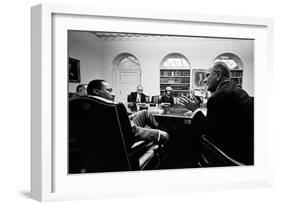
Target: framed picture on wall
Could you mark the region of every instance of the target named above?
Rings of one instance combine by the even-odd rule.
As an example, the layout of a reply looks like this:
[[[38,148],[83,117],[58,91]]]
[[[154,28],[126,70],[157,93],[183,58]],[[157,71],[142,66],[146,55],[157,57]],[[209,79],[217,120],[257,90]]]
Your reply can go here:
[[[80,81],[80,60],[73,58],[68,58],[68,67],[69,77],[68,75],[69,82],[78,83],[80,83],[81,79]]]
[[[267,78],[268,74],[272,74],[272,34],[273,24],[271,19],[263,18],[241,17],[213,15],[199,15],[183,13],[179,14],[172,13],[158,14],[156,12],[124,10],[120,9],[116,11],[78,6],[47,4],[33,6],[31,16],[32,34],[32,109],[31,120],[32,124],[31,135],[32,146],[31,151],[31,194],[32,198],[42,201],[104,197],[171,192],[170,187],[175,192],[199,191],[217,189],[231,189],[244,187],[263,187],[267,185],[272,185],[271,179],[272,167],[272,153],[271,146],[272,134],[264,124],[270,120],[264,115],[271,101],[264,100],[263,95],[272,89],[272,85]],[[69,173],[69,125],[68,82],[80,82],[81,71],[79,59],[80,50],[70,51],[75,53],[69,54],[68,35],[70,30],[75,37],[75,31],[80,34],[84,31],[90,31],[103,32],[103,38],[125,38],[130,37],[134,34],[143,34],[140,38],[160,36],[162,41],[167,36],[175,38],[188,36],[192,38],[218,38],[229,43],[228,39],[249,39],[255,43],[253,48],[255,83],[254,93],[262,103],[255,105],[255,164],[247,167],[226,167],[186,169],[164,170],[135,171],[130,167],[123,171],[123,166],[129,162],[129,158],[119,165],[121,169],[116,172],[107,172],[101,171],[85,174],[84,170],[78,171],[79,175]],[[185,73],[179,72],[172,78],[164,73],[163,84],[167,82],[173,85],[173,89],[185,87],[189,88],[190,83],[188,78],[190,74],[189,68]],[[99,78],[106,74],[108,79],[113,78],[117,74],[111,60],[104,67],[110,67],[110,71],[102,69],[94,73],[93,78]],[[195,88],[201,88],[205,73],[201,70],[195,70],[193,78]],[[89,73],[94,69],[93,64],[97,67],[102,64],[93,60],[93,55],[87,55],[89,65],[87,69]],[[105,149],[111,148],[111,152],[117,148],[111,145],[103,149],[96,147],[104,156],[112,154]],[[87,102],[80,107],[90,111],[91,105]],[[215,49],[212,60],[204,62],[209,64],[219,54]],[[146,73],[141,72],[142,81],[148,81],[150,77],[142,78]],[[94,34],[87,33],[81,41]],[[231,47],[225,47],[223,52],[229,52]],[[177,66],[178,60],[168,61]],[[110,144],[109,135],[104,139]],[[116,130],[108,127],[108,133]],[[102,59],[108,56],[101,56],[98,52],[98,56]],[[254,74],[246,70],[246,75]],[[103,51],[107,55],[113,58],[110,54]],[[72,41],[73,45],[78,41]],[[82,122],[76,122],[83,126]],[[97,36],[93,38],[97,40]]]
[[[194,90],[199,89],[204,89],[205,87],[204,78],[205,80],[206,74],[206,70],[204,69],[193,69],[192,72],[192,82],[193,88]]]

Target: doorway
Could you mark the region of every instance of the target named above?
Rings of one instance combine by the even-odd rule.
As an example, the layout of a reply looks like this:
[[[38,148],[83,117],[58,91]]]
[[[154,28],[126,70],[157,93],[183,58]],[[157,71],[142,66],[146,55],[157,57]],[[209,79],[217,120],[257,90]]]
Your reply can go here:
[[[139,84],[140,86],[140,70],[116,70],[116,95],[115,100],[118,101],[125,103],[127,102],[127,97],[131,92],[136,91],[136,88]]]
[[[141,84],[141,70],[139,60],[133,55],[129,53],[121,53],[115,57],[113,62],[114,68],[114,82],[116,94],[115,100],[118,101],[125,103],[127,102],[127,97],[132,91],[136,91],[136,87]]]

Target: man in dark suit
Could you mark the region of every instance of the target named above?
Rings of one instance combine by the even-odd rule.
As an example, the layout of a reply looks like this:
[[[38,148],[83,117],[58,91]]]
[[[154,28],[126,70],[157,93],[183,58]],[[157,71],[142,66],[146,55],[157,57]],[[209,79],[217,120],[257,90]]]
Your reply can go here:
[[[129,96],[128,97],[128,102],[139,103],[145,103],[146,101],[146,96],[143,92],[143,87],[139,85],[138,87],[137,85],[137,91],[135,92],[131,92]]]
[[[233,82],[230,81],[230,72],[227,66],[222,62],[216,62],[208,71],[204,80],[207,85],[208,89],[212,94],[207,103],[207,110],[205,134],[207,139],[208,139],[229,156],[239,162],[248,165],[253,165],[254,160],[254,125],[254,106],[252,98],[242,89]],[[178,101],[189,109],[195,112],[198,110],[198,103],[185,97],[181,97]]]
[[[132,131],[136,139],[137,140],[141,139],[145,140],[160,141],[164,143],[167,143],[169,136],[167,132],[157,129],[158,125],[158,124],[154,118],[151,113],[146,110],[142,110],[137,113],[128,117],[130,119],[131,123]],[[87,89],[88,96],[94,98],[99,98],[100,100],[113,102],[114,100],[115,95],[112,90],[112,89],[107,81],[102,80],[96,79],[98,80],[93,80],[89,82]],[[146,128],[145,125],[147,125],[151,127],[152,128]]]

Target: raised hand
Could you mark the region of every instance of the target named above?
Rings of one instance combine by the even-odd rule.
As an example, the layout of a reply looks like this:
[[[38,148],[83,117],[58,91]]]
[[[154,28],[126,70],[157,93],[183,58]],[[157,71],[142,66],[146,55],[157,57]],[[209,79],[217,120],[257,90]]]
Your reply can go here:
[[[195,109],[199,108],[199,105],[197,101],[195,100],[193,100],[185,96],[181,96],[181,98],[180,96],[178,100],[179,104],[180,104],[184,106],[188,109],[192,111],[197,110]]]

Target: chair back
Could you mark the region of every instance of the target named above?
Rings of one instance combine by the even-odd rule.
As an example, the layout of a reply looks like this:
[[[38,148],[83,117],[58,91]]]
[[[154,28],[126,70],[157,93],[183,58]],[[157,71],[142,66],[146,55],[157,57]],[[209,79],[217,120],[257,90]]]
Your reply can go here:
[[[130,93],[128,96],[127,94],[127,102],[132,102],[132,98]]]
[[[149,103],[150,101],[150,96],[146,95],[145,98],[145,103]]]
[[[69,133],[68,144],[68,172],[71,174],[81,173],[85,168],[84,160],[81,155],[81,151],[78,145],[77,144],[76,139],[71,136],[71,133]]]
[[[156,96],[152,96],[151,99],[151,103],[154,103],[159,104],[160,100],[160,96],[158,95]]]
[[[68,94],[68,98],[71,98],[73,95],[74,94],[76,93],[70,92]]]
[[[86,172],[99,172],[122,171],[127,171],[132,169],[128,156],[127,150],[130,146],[130,141],[126,141],[126,139],[130,139],[131,133],[130,124],[125,107],[123,104],[118,105],[111,102],[104,101],[98,98],[84,97],[80,97],[69,101],[69,137],[75,138],[78,146],[79,146],[84,163]],[[123,120],[121,125],[120,117]]]
[[[226,166],[243,166],[244,164],[234,159],[227,154],[220,148],[219,148],[213,143],[211,141],[204,137],[201,138],[202,152],[202,158],[200,162],[201,166],[209,167]]]
[[[191,123],[191,129],[189,135],[189,141],[190,147],[189,149],[192,157],[191,157],[194,161],[197,164],[200,159],[202,152],[202,150],[201,139],[205,132],[206,117],[205,116],[202,112],[203,111],[198,111],[192,116]]]

